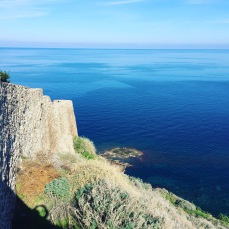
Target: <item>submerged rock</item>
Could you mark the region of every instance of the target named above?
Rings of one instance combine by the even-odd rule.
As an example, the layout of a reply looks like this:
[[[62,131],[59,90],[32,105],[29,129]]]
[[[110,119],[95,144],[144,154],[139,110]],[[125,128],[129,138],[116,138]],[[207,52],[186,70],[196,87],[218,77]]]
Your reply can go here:
[[[144,154],[142,152],[137,150],[133,148],[125,148],[127,147],[122,148],[116,147],[118,148],[115,148],[105,151],[106,152],[100,155],[105,158],[111,162],[111,163],[122,167],[123,170],[125,170],[125,168],[132,166],[128,159],[135,158],[142,158],[140,157]]]

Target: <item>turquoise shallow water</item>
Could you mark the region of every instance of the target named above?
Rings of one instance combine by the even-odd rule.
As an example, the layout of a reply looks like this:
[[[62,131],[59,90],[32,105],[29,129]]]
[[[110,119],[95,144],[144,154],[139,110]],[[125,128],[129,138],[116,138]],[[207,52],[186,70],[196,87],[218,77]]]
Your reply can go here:
[[[45,94],[54,99],[69,99],[73,100],[80,135],[88,137],[94,141],[99,151],[118,146],[134,147],[144,152],[142,160],[133,161],[134,167],[127,169],[127,173],[141,178],[155,186],[164,187],[185,198],[197,204],[216,215],[221,212],[229,215],[229,50],[100,50],[78,49],[17,49],[1,48],[0,53],[0,68],[4,70],[10,70],[12,82],[32,87],[42,87]]]

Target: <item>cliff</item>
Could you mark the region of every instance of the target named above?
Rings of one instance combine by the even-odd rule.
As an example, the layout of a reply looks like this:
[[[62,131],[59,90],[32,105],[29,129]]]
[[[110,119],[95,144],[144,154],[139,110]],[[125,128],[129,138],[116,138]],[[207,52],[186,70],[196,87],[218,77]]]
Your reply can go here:
[[[0,174],[1,178],[0,187],[0,228],[10,228],[10,224],[15,200],[15,196],[14,192],[15,188],[15,184],[16,172],[20,162],[20,158],[33,158],[39,154],[43,154],[61,152],[74,152],[73,143],[73,138],[78,135],[72,102],[70,101],[63,101],[57,100],[52,102],[48,96],[43,96],[42,89],[30,89],[26,87],[12,84],[2,83],[0,86]]]
[[[43,96],[42,89],[31,89],[21,86],[3,83],[0,88],[0,174],[1,178],[0,187],[0,229],[6,229],[11,228],[11,222],[17,193],[16,211],[13,224],[13,228],[99,228],[134,228],[139,229],[144,228],[179,229],[222,229],[229,228],[228,217],[224,221],[216,219],[210,214],[201,210],[193,204],[186,201],[163,189],[154,188],[138,179],[124,174],[120,167],[112,164],[104,158],[96,154],[94,144],[86,138],[78,137],[77,131],[75,118],[71,101],[51,101],[49,97]]]

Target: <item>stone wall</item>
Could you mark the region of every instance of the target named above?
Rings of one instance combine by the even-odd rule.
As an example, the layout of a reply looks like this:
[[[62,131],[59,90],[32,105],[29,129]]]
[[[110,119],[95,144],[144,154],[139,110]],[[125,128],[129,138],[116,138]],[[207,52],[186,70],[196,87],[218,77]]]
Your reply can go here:
[[[72,101],[62,101],[58,100],[52,102],[49,97],[43,95],[42,89],[30,89],[26,87],[12,84],[2,83],[0,86],[0,178],[0,228],[10,228],[10,224],[15,201],[14,188],[15,190],[15,174],[21,157],[33,158],[39,153],[74,152],[73,143],[74,136],[77,136],[77,130]]]

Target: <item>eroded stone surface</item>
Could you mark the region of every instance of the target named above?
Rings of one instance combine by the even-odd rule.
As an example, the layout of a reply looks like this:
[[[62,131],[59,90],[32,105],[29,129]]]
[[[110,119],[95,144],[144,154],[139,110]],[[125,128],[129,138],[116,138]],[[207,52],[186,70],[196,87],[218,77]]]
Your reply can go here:
[[[121,170],[123,170],[123,171],[128,167],[132,166],[129,160],[128,159],[134,158],[138,158],[140,159],[143,154],[142,152],[137,150],[133,148],[125,148],[127,147],[121,148],[117,147],[106,151],[102,154],[100,154],[100,155],[108,160],[113,164],[120,166]]]
[[[20,157],[34,158],[39,153],[74,152],[73,143],[73,138],[77,135],[77,130],[72,101],[56,101],[52,102],[48,96],[43,96],[42,89],[31,89],[22,86],[4,83],[0,84],[0,174],[1,178],[0,189],[0,228],[10,228],[10,221],[11,221],[15,198],[14,192],[15,186],[15,176]]]

